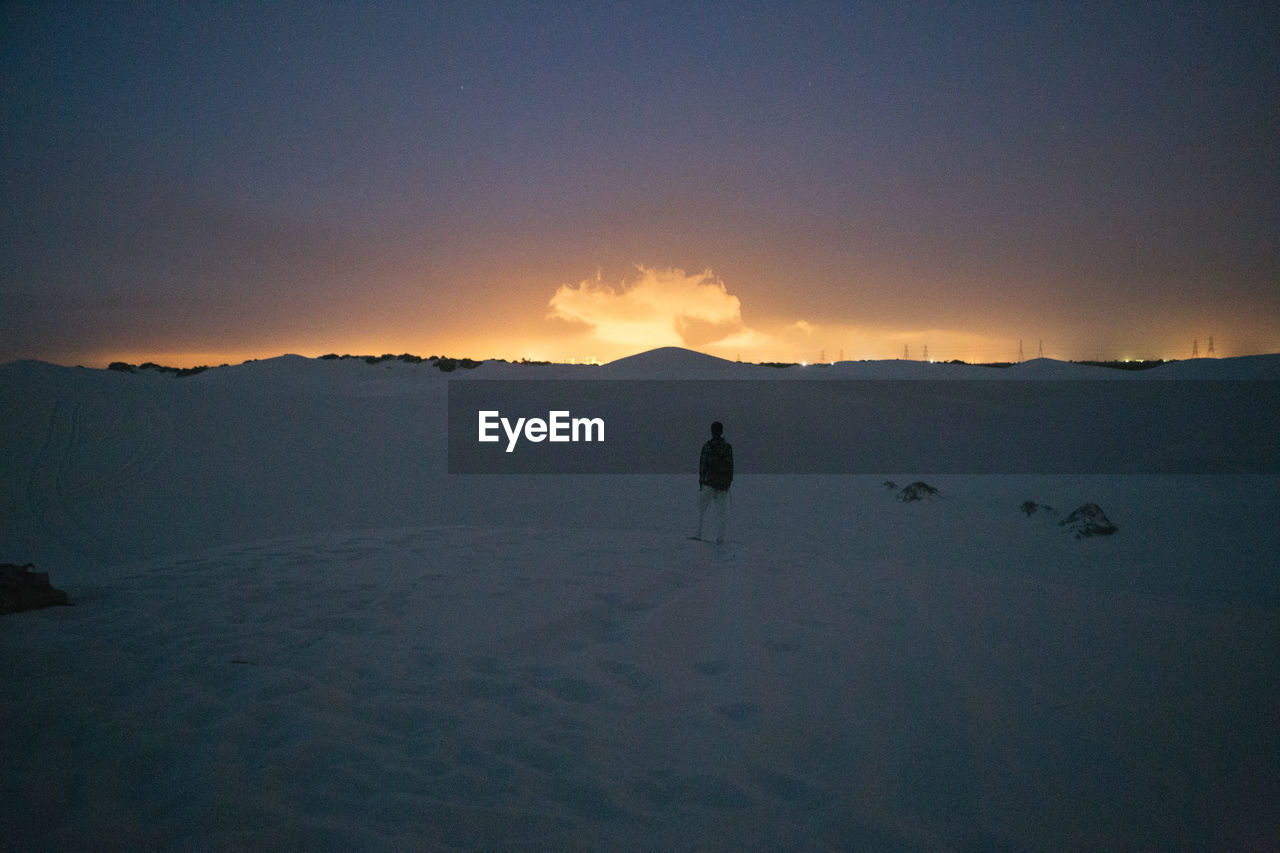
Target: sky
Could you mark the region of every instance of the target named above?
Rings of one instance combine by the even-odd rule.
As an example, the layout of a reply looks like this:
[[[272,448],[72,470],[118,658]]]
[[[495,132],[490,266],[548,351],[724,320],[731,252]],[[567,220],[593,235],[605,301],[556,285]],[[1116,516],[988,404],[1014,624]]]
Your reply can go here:
[[[298,353],[391,353],[563,361],[612,359],[668,344],[749,361],[861,359],[1176,358],[1237,355],[1280,351],[1280,9],[1273,3],[408,3],[6,3],[0,4],[0,362],[29,358],[99,367],[117,359],[190,366]]]

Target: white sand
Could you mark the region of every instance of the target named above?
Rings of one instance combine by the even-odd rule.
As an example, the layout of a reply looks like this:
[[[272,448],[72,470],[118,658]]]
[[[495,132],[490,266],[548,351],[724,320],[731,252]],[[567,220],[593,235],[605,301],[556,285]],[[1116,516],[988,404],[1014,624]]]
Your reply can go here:
[[[903,505],[874,477],[738,476],[726,546],[687,540],[694,505],[691,476],[480,477],[445,474],[445,375],[427,365],[315,361],[286,357],[179,378],[17,364],[1,368],[0,561],[35,562],[76,606],[0,617],[0,845],[8,849],[1276,849],[1280,842],[1280,599],[1277,477],[959,477],[886,471],[903,485],[919,475],[941,489],[942,500]],[[798,376],[663,351],[602,368],[484,366],[453,378]],[[1121,529],[1115,537],[1073,540],[1049,518],[1023,516],[1017,505],[1030,498],[1066,510],[1096,499]],[[1280,378],[1280,358],[1170,364],[1159,378]],[[992,377],[991,370],[893,363],[830,367],[852,377]],[[1083,367],[1035,361],[999,378],[1100,376]]]

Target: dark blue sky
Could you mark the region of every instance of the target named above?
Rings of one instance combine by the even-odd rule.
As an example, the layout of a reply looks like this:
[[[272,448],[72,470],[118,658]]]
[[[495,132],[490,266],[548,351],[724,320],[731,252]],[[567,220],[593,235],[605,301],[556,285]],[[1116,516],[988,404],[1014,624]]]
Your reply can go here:
[[[781,4],[430,3],[338,4],[4,4],[0,13],[0,222],[0,357],[96,363],[124,354],[189,359],[339,351],[449,351],[481,357],[620,355],[647,339],[751,358],[894,357],[929,344],[934,357],[1011,358],[1020,338],[1056,357],[1186,356],[1214,334],[1219,355],[1280,350],[1280,7],[1275,4],[785,3]],[[624,344],[612,332],[622,321],[644,330]]]

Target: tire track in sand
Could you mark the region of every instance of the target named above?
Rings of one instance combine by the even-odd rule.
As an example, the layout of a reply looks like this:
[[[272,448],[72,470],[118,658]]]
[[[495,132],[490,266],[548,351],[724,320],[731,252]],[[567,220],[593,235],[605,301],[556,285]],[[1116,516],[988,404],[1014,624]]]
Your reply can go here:
[[[112,498],[130,486],[139,486],[173,450],[173,425],[167,413],[154,402],[139,395],[127,395],[123,398],[96,399],[80,396],[62,397],[56,401],[26,485],[26,504],[34,527],[84,561],[106,563],[132,554],[129,517],[117,517],[105,510]]]

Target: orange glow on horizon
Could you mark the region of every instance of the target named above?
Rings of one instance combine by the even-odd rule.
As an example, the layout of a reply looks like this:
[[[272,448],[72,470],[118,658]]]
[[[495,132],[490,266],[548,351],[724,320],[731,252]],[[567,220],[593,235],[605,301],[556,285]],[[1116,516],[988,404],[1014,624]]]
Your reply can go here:
[[[314,359],[326,354],[369,356],[410,354],[426,358],[437,355],[484,360],[547,362],[558,364],[603,364],[673,344],[602,346],[599,341],[496,340],[478,336],[471,345],[462,341],[448,346],[388,346],[376,344],[326,347],[286,346],[279,348],[213,350],[193,352],[146,350],[105,352],[83,357],[41,359],[64,365],[103,368],[114,361],[138,365],[149,363],[178,368],[229,366],[291,354]],[[916,343],[916,336],[888,331],[864,332],[860,335],[845,337],[829,336],[830,345],[772,340],[769,346],[736,347],[731,345],[677,346],[730,361],[749,363],[834,363],[840,361],[884,361],[905,359],[918,362],[927,360],[936,363],[957,360],[972,364],[1018,362],[1018,341],[959,334],[951,346],[944,335],[928,336],[929,343]],[[1173,347],[1122,351],[1112,354],[1064,353],[1045,344],[1044,357],[1061,361],[1185,360],[1191,358],[1190,347],[1186,353],[1169,352]],[[1039,357],[1038,343],[1023,342],[1023,361]],[[1218,345],[1214,355],[1218,358],[1257,353],[1233,353]],[[1200,357],[1206,357],[1202,343]]]
[[[794,323],[768,331],[756,331],[701,345],[665,339],[651,343],[612,343],[579,331],[569,335],[541,335],[529,332],[498,336],[489,331],[477,335],[455,334],[429,338],[436,343],[413,343],[398,335],[381,340],[375,335],[325,346],[303,341],[275,341],[260,346],[210,347],[192,350],[136,348],[61,355],[37,354],[30,358],[66,365],[105,368],[110,362],[151,363],[178,368],[228,365],[292,354],[314,359],[326,354],[361,356],[408,353],[422,357],[445,356],[514,362],[523,360],[564,364],[605,363],[665,346],[677,346],[731,361],[782,363],[899,360],[942,362],[956,360],[972,363],[1018,362],[1020,340],[945,330],[918,331],[883,328],[808,325],[808,331],[799,332]],[[1184,360],[1192,357],[1192,343],[1115,347],[1064,347],[1047,340],[1043,344],[1043,357],[1063,361]],[[1217,341],[1214,356],[1219,358],[1280,351],[1280,347],[1239,352],[1228,342]],[[1040,356],[1040,340],[1022,339],[1021,358],[1029,361]],[[1207,337],[1199,340],[1199,357],[1207,357]]]
[[[256,330],[237,341],[193,340],[190,349],[173,345],[176,334],[157,346],[34,355],[36,359],[101,368],[116,360],[136,365],[150,362],[174,368],[235,364],[293,353],[313,359],[326,354],[370,356],[409,354],[518,362],[523,360],[565,364],[606,363],[661,347],[676,346],[732,361],[787,363],[898,360],[980,363],[1014,362],[1044,357],[1062,361],[1175,360],[1192,358],[1194,339],[1200,356],[1208,356],[1209,334],[1192,335],[1184,328],[1146,329],[1142,336],[1108,336],[1101,330],[1095,340],[1064,343],[1051,336],[993,334],[986,330],[906,326],[900,323],[851,322],[839,316],[811,317],[744,314],[744,304],[711,269],[690,275],[679,269],[635,266],[630,279],[608,286],[600,273],[575,285],[563,284],[541,302],[513,284],[508,300],[484,305],[484,312],[460,304],[447,316],[404,310],[390,315],[348,317],[345,330],[329,336],[323,330],[328,318],[299,334],[292,330]],[[1270,350],[1249,340],[1237,347],[1217,336],[1213,356],[1222,357],[1280,351],[1280,339]],[[1010,326],[1026,328],[1041,325],[1033,316],[1010,321]],[[986,323],[988,330],[1002,324],[994,318]],[[305,318],[291,317],[295,331]]]

